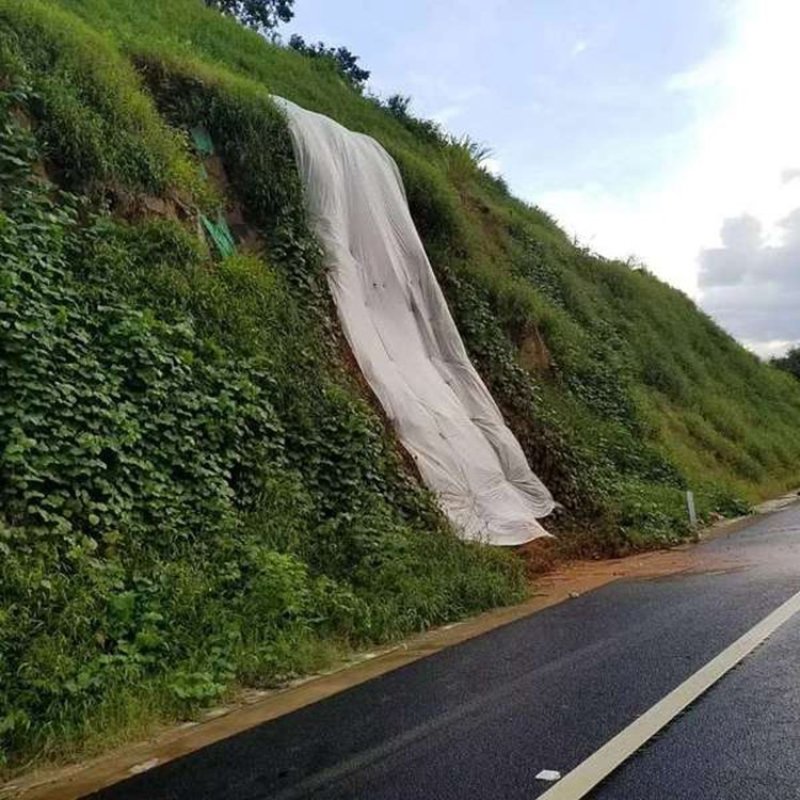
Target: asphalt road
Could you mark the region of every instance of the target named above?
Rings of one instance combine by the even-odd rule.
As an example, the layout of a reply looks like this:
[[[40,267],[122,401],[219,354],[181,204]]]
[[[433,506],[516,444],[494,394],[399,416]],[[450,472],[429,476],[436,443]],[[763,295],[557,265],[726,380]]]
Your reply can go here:
[[[756,521],[741,532],[700,545],[714,555],[744,557],[747,565],[717,572],[621,581],[526,618],[121,783],[92,797],[104,800],[247,800],[259,798],[340,798],[372,800],[458,800],[493,798],[533,800],[550,786],[534,777],[544,768],[567,773],[619,731],[800,589],[800,504]],[[592,798],[650,800],[782,800],[800,796],[800,618],[798,614],[593,792]]]

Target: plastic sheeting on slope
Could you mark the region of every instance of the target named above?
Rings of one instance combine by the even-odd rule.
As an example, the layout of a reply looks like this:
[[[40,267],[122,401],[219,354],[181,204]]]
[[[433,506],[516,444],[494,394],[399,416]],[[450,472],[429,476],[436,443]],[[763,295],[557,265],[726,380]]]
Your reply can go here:
[[[463,538],[481,540],[500,545],[516,545],[548,534],[536,520],[549,514],[555,504],[548,490],[530,470],[520,446],[469,359],[412,221],[399,171],[390,155],[371,137],[349,131],[329,118],[303,109],[288,101],[275,98],[287,114],[311,223],[323,247],[328,267],[328,279],[344,332],[361,369],[424,479]]]

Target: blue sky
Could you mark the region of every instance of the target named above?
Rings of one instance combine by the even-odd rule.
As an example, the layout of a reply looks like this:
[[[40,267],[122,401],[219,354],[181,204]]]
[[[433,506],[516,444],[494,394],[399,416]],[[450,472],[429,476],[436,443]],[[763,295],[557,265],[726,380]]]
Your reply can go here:
[[[384,95],[398,92],[412,96],[414,113],[436,119],[455,134],[468,133],[494,150],[491,166],[502,173],[515,193],[552,213],[571,234],[605,256],[639,258],[664,279],[693,295],[734,334],[762,355],[780,351],[800,339],[800,249],[790,213],[800,206],[800,140],[800,120],[794,83],[800,71],[800,49],[795,42],[800,23],[800,3],[788,0],[517,0],[406,0],[402,3],[379,0],[296,0],[296,17],[283,32],[350,48],[372,72],[370,89]],[[746,220],[755,220],[759,236],[751,236],[744,251],[724,231],[754,229]]]

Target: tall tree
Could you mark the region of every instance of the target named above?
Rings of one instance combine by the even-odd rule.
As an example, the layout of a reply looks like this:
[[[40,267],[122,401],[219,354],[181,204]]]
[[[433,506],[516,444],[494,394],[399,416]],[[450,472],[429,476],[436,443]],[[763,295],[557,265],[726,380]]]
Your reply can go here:
[[[790,373],[800,380],[800,345],[789,350],[786,355],[780,358],[775,358],[771,359],[771,363],[778,368]]]
[[[327,47],[323,42],[307,43],[302,36],[295,34],[290,37],[289,47],[311,58],[321,58],[330,61],[341,75],[358,91],[362,90],[371,73],[358,65],[359,57],[355,55],[348,49],[344,47]]]
[[[217,9],[224,13],[233,15],[246,25],[260,31],[273,30],[279,23],[290,21],[294,15],[293,8],[294,0],[205,0],[206,5]]]

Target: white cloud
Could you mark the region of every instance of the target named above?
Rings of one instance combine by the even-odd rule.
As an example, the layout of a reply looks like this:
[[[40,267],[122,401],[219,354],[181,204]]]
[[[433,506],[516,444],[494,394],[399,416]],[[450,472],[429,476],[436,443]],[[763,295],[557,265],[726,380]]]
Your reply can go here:
[[[800,209],[796,209],[779,223],[780,238],[773,244],[765,240],[761,224],[753,217],[746,215],[725,220],[721,233],[722,246],[703,250],[700,259],[699,283],[703,291],[703,304],[724,326],[759,353],[773,354],[800,339],[800,245]]]
[[[785,355],[788,350],[794,346],[800,346],[800,340],[793,341],[788,340],[752,341],[744,339],[742,343],[756,354],[765,359]]]
[[[796,77],[800,72],[800,48],[797,44],[797,32],[800,28],[800,4],[794,0],[740,0],[727,7],[728,36],[724,47],[690,70],[670,77],[662,89],[668,93],[681,93],[692,110],[693,122],[681,140],[686,142],[680,166],[669,177],[634,194],[620,192],[613,186],[590,185],[536,195],[532,198],[594,249],[611,257],[640,256],[659,276],[697,296],[698,255],[702,249],[718,245],[721,221],[747,213],[760,222],[767,243],[780,238],[779,221],[800,204],[800,181],[792,180],[800,146],[800,105],[796,101]]]
[[[481,167],[494,176],[500,176],[502,172],[502,164],[499,158],[489,156],[481,161]]]
[[[571,49],[570,53],[572,57],[576,57],[582,53],[588,48],[589,44],[586,40],[580,39],[574,43]]]
[[[438,110],[431,115],[431,119],[443,126],[446,127],[449,122],[463,113],[463,107],[459,105],[449,105]]]

